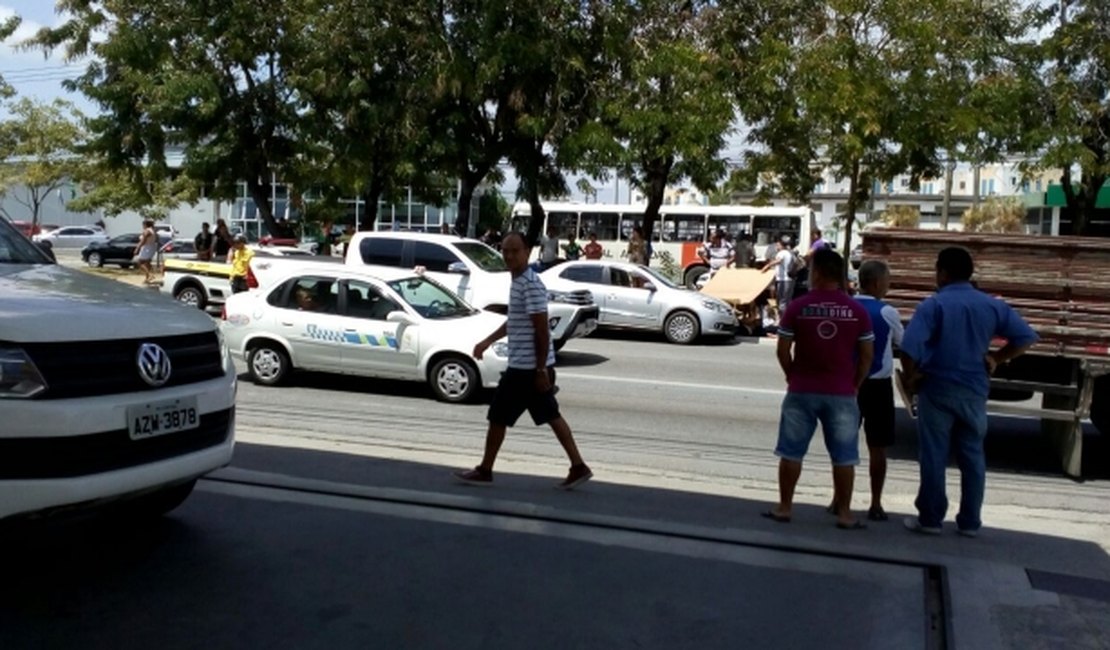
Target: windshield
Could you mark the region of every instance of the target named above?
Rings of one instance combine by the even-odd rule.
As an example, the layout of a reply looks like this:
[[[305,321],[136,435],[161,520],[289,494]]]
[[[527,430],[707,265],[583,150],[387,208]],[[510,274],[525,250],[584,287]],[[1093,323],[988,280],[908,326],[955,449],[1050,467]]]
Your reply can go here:
[[[47,264],[53,262],[39,248],[20,233],[5,219],[0,218],[0,263],[31,264]]]
[[[419,276],[416,276],[388,283],[389,287],[423,317],[431,319],[442,319],[469,315],[475,313],[474,309],[448,290],[431,280]]]
[[[457,249],[480,268],[485,271],[490,272],[497,272],[508,271],[507,267],[502,257],[496,250],[481,242],[473,241],[461,242],[454,243]]]
[[[680,288],[663,275],[651,268],[643,266],[637,266],[641,271],[646,273],[651,277],[653,282],[671,288]]]

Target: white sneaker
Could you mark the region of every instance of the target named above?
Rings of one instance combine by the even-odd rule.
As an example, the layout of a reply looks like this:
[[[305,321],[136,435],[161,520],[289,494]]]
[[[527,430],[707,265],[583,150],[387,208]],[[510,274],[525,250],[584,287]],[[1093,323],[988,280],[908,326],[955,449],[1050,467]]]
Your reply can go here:
[[[904,518],[903,522],[906,529],[920,534],[929,535],[940,535],[942,531],[942,527],[931,527],[923,526],[917,517],[911,517],[913,516]]]

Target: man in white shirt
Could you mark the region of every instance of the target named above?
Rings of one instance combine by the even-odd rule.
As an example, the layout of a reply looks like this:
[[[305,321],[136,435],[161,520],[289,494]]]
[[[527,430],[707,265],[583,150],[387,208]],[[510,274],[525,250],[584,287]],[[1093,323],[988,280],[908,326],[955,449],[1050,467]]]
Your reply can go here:
[[[775,273],[775,295],[780,315],[786,308],[793,296],[795,280],[790,276],[790,270],[793,265],[794,255],[790,248],[787,240],[776,241],[776,253],[773,259],[765,264],[762,271],[767,272],[773,269]]]
[[[559,245],[557,235],[557,231],[555,227],[549,227],[546,236],[541,236],[540,241],[541,250],[539,259],[541,271],[551,267],[557,262],[559,251]]]
[[[731,244],[724,239],[723,232],[718,229],[713,234],[709,242],[704,244],[699,251],[699,257],[709,266],[711,274],[714,274],[720,269],[731,265],[735,258],[735,250]]]

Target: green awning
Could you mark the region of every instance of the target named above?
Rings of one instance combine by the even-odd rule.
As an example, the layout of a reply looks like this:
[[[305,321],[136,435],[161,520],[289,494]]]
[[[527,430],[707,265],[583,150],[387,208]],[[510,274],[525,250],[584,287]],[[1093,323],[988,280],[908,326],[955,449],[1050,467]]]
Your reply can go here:
[[[1044,205],[1047,207],[1066,207],[1066,198],[1061,184],[1049,184],[1044,195]],[[1110,208],[1110,180],[1100,189],[1096,202],[1096,208]],[[1076,189],[1078,192],[1078,185]]]

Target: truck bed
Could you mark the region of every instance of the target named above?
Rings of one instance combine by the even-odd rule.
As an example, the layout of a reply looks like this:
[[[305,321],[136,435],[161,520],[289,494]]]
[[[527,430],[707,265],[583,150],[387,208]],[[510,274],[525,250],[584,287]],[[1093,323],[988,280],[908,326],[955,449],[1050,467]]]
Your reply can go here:
[[[960,246],[970,250],[975,262],[974,283],[983,291],[1003,298],[1027,320],[1041,338],[1032,351],[1042,354],[1103,360],[1110,359],[1110,239],[1006,234],[978,234],[949,231],[874,229],[863,235],[863,258],[884,260],[891,268],[891,290],[886,299],[908,320],[919,302],[935,291],[935,260],[940,250],[950,246]]]

